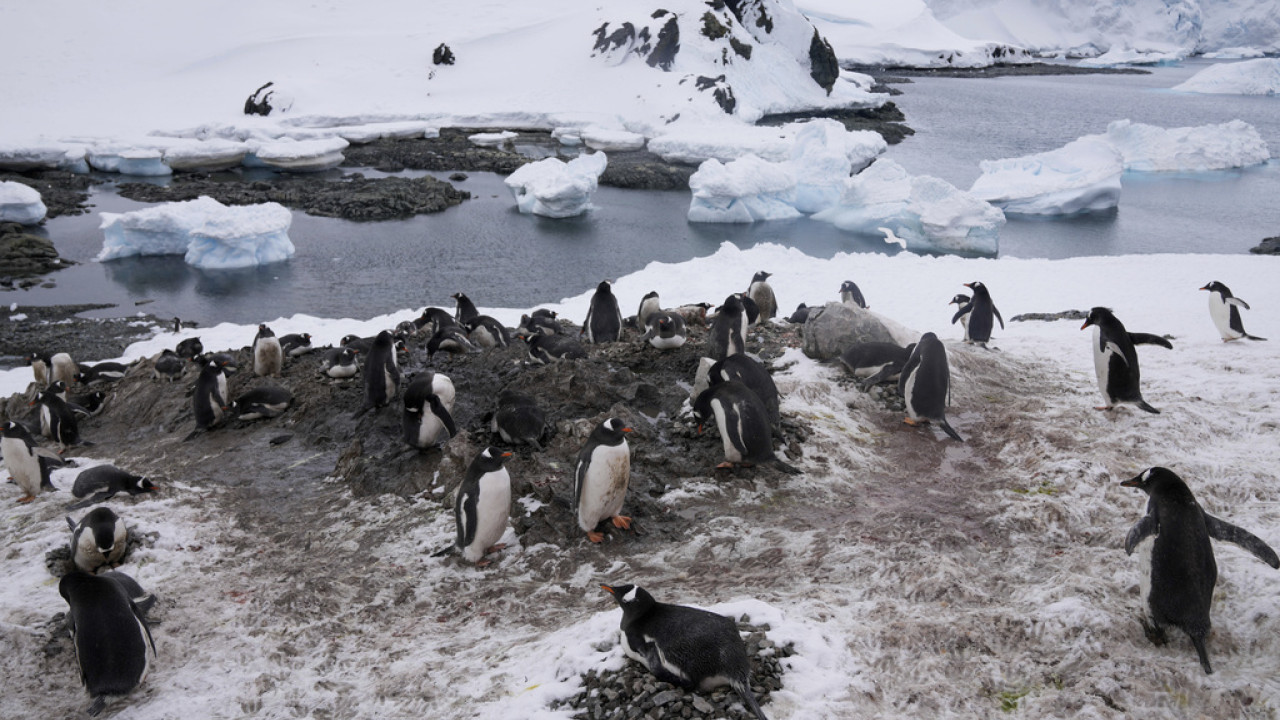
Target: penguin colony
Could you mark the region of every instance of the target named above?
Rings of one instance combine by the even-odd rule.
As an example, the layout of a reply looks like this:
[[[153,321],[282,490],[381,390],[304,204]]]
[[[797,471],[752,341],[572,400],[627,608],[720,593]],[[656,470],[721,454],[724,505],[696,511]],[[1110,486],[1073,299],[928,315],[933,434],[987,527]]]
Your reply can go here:
[[[481,314],[465,294],[455,293],[456,313],[428,307],[417,320],[369,338],[347,336],[338,347],[325,349],[316,365],[318,382],[345,382],[363,373],[364,402],[356,416],[400,404],[404,445],[412,451],[437,452],[459,432],[451,413],[456,393],[450,378],[429,368],[400,369],[410,341],[425,342],[428,360],[440,352],[472,353],[523,341],[530,366],[588,358],[586,346],[626,341],[624,321],[609,281],[600,282],[576,339],[551,311],[537,310],[512,330]],[[656,292],[645,295],[632,325],[655,353],[683,346],[689,325],[707,325],[705,356],[692,383],[691,414],[700,427],[717,426],[725,460],[716,470],[761,465],[790,475],[803,472],[777,456],[774,437],[781,429],[778,392],[766,367],[747,353],[751,327],[774,319],[778,306],[766,272],[758,272],[744,293],[731,294],[716,308],[705,303],[664,310]],[[91,699],[90,715],[101,712],[109,696],[126,695],[145,679],[155,650],[146,616],[156,599],[128,576],[112,569],[124,560],[129,525],[111,509],[100,504],[77,518],[67,517],[72,567],[59,583],[80,675]],[[1148,509],[1123,541],[1126,554],[1141,550],[1145,559],[1143,627],[1153,642],[1164,644],[1166,627],[1181,629],[1191,639],[1205,673],[1213,673],[1207,643],[1216,567],[1210,539],[1235,543],[1275,569],[1280,567],[1276,553],[1254,534],[1202,511],[1187,484],[1170,470],[1156,466],[1121,484],[1149,495]],[[622,650],[660,679],[694,691],[729,685],[757,719],[766,718],[751,688],[751,665],[733,620],[703,610],[661,602],[635,585],[601,586],[621,608]],[[32,427],[14,419],[0,423],[0,452],[24,503],[53,490],[50,470],[67,465],[66,450],[89,442],[80,437],[77,421],[96,412],[108,396],[101,390],[68,400],[69,385],[109,384],[133,372],[134,366],[112,363],[78,367],[67,353],[29,355],[35,383],[31,405],[39,405]],[[230,398],[227,379],[239,371],[232,353],[205,353],[198,338],[190,338],[150,360],[154,381],[192,381],[192,440],[231,421],[246,422],[280,417],[291,407],[291,392],[267,380]],[[884,342],[853,343],[838,359],[864,388],[895,381],[906,403],[907,425],[935,424],[952,440],[964,442],[945,416],[952,381],[944,343],[930,331],[906,347]],[[626,510],[634,429],[615,416],[596,422],[572,466],[573,504],[578,527],[590,543],[602,543],[611,532],[636,531]],[[455,543],[448,549],[483,567],[501,550],[511,511],[510,450],[490,445],[474,456],[454,497]],[[1159,414],[1141,395],[1136,345],[1173,346],[1164,336],[1128,332],[1110,308],[1094,307],[1081,329],[1094,327],[1093,356],[1104,411],[1125,403]],[[542,452],[552,428],[536,397],[504,389],[487,423],[496,438],[523,451]],[[141,497],[158,489],[149,479],[108,464],[82,470],[72,490],[78,510],[124,494]],[[299,362],[313,350],[309,333],[277,337],[261,324],[250,351],[255,376],[277,378],[286,362]],[[1005,325],[984,283],[964,283],[974,294],[953,297],[965,342],[987,347],[996,324]],[[1250,308],[1221,282],[1208,283],[1210,317],[1224,340],[1265,340],[1244,332],[1240,310]],[[842,302],[866,312],[866,302],[855,284],[847,282],[838,290]],[[823,312],[801,304],[789,321],[802,322]],[[41,448],[33,433],[35,424],[59,449]]]

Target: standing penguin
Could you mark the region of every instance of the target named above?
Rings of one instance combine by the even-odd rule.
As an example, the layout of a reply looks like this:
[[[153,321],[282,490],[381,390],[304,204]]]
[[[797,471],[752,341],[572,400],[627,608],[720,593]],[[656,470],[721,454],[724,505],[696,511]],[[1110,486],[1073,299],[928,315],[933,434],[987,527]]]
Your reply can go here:
[[[50,478],[52,463],[41,455],[34,439],[24,426],[14,421],[10,420],[0,424],[0,452],[3,456],[9,474],[24,494],[17,502],[22,503],[32,502],[43,489],[54,490]]]
[[[949,366],[944,346],[933,332],[921,336],[900,374],[899,389],[904,398],[908,416],[904,422],[915,427],[923,421],[935,421],[950,437],[961,442],[965,442],[949,424],[945,417],[945,408],[949,400]]]
[[[745,341],[748,322],[744,308],[739,297],[731,294],[719,308],[710,330],[708,339],[710,346],[710,356],[718,361],[735,354],[745,353]]]
[[[364,368],[365,390],[364,405],[354,414],[358,416],[371,409],[379,409],[388,404],[397,394],[401,377],[392,336],[389,331],[384,330],[379,332],[371,346]]]
[[[72,532],[71,547],[72,559],[78,569],[91,574],[96,573],[101,567],[118,564],[124,554],[127,543],[127,529],[122,519],[108,507],[98,507],[89,512],[77,523],[69,517],[66,518]]]
[[[1250,309],[1249,305],[1240,298],[1234,297],[1230,289],[1224,283],[1214,281],[1199,289],[1205,291],[1209,291],[1209,309],[1212,320],[1225,342],[1246,338],[1256,341],[1263,341],[1266,339],[1245,333],[1239,308]]]
[[[611,290],[611,282],[601,281],[591,299],[589,311],[580,334],[585,335],[587,342],[593,344],[618,341],[622,325],[622,318],[617,300]]]
[[[760,362],[744,354],[737,354],[711,364],[709,358],[700,359],[698,375],[702,374],[703,366],[707,364],[705,385],[700,384],[699,377],[695,377],[695,390],[699,394],[708,387],[721,383],[735,380],[742,383],[753,392],[763,403],[768,413],[771,425],[776,428],[780,423],[779,400],[779,393],[770,373]]]
[[[444,442],[458,433],[451,412],[455,397],[455,390],[451,379],[444,375],[427,370],[418,375],[407,387],[403,398],[404,408],[402,418],[402,427],[406,444],[419,449],[430,449],[440,443],[441,431],[447,432]]]
[[[59,583],[59,593],[68,604],[67,623],[71,634],[82,681],[93,701],[87,712],[92,716],[99,714],[105,705],[105,695],[125,695],[145,680],[155,649],[142,607],[131,595],[128,586],[112,573],[96,576],[76,570],[64,576]]]
[[[990,339],[994,324],[993,319],[998,320],[1003,331],[1004,328],[1003,319],[992,301],[989,291],[983,283],[976,281],[963,284],[974,292],[972,298],[965,304],[957,303],[958,309],[952,319],[952,324],[964,318],[965,342],[985,345]],[[952,302],[956,301],[961,296],[957,296]]]
[[[746,293],[747,297],[754,301],[759,311],[758,322],[765,323],[773,319],[777,313],[777,302],[773,289],[766,280],[773,274],[761,271],[754,275]]]
[[[740,381],[715,382],[698,396],[693,405],[693,413],[699,424],[700,433],[704,424],[714,419],[720,432],[726,460],[716,467],[729,468],[738,465],[746,466],[767,463],[788,474],[800,474],[799,470],[782,461],[774,454],[770,415],[765,404],[753,391]]]
[[[33,404],[40,403],[41,434],[59,443],[62,450],[80,442],[77,419],[74,412],[64,399],[67,386],[58,379],[42,392]]]
[[[610,593],[623,611],[620,627],[625,655],[640,663],[660,680],[691,690],[707,691],[727,684],[735,691],[758,720],[767,720],[750,688],[750,664],[745,644],[733,619],[706,610],[658,602],[644,589],[630,585],[600,586]]]
[[[643,330],[650,327],[649,317],[653,314],[662,311],[658,293],[655,291],[651,291],[642,298],[636,317],[636,326]]]
[[[1280,559],[1272,548],[1249,532],[1204,512],[1183,480],[1173,472],[1163,467],[1152,467],[1138,476],[1122,482],[1122,486],[1139,488],[1149,496],[1146,513],[1130,530],[1125,540],[1126,555],[1141,545],[1140,557],[1143,563],[1142,588],[1147,604],[1143,625],[1148,638],[1158,645],[1165,644],[1164,626],[1171,625],[1186,632],[1196,649],[1205,674],[1213,673],[1204,643],[1211,627],[1209,613],[1217,577],[1217,568],[1210,538],[1237,544],[1274,568],[1280,569]]]
[[[957,306],[956,317],[957,315],[964,331],[964,338],[968,339],[968,334],[969,314],[971,310],[970,305],[972,301],[971,297],[962,293],[957,293],[948,304],[953,304]],[[955,317],[953,317],[953,325],[955,321]]]
[[[153,482],[146,477],[129,472],[108,464],[102,464],[83,470],[75,479],[72,490],[72,495],[77,498],[87,498],[81,506],[104,501],[123,491],[131,495],[153,492],[157,489]]]
[[[532,446],[540,452],[548,429],[545,413],[531,396],[510,390],[504,390],[498,396],[498,407],[491,420],[491,430],[499,435],[504,442],[512,444],[524,443]]]
[[[1117,404],[1125,403],[1135,405],[1145,411],[1155,414],[1161,412],[1144,401],[1140,388],[1140,372],[1135,344],[1153,344],[1172,349],[1171,343],[1162,337],[1143,333],[1129,333],[1108,307],[1093,307],[1080,329],[1094,326],[1093,356],[1097,381],[1107,405],[1096,408],[1100,410],[1111,410]]]
[[[498,544],[508,525],[511,502],[511,478],[504,464],[512,454],[487,446],[473,460],[467,469],[455,499],[456,544],[466,560],[481,566],[489,564],[484,556],[505,548],[505,544]]]
[[[223,422],[230,407],[230,401],[227,392],[227,374],[228,362],[224,360],[209,359],[204,363],[192,396],[193,410],[197,433],[218,426]]]
[[[629,483],[630,471],[630,453],[625,434],[633,431],[619,418],[607,418],[595,428],[580,451],[575,468],[575,503],[579,526],[586,532],[589,540],[595,544],[603,540],[603,533],[596,532],[596,527],[603,519],[611,519],[614,526],[623,529],[629,529],[632,521],[629,517],[619,515]]]
[[[846,280],[842,284],[839,290],[842,304],[853,305],[863,309],[868,309],[868,306],[858,286],[852,281]]]
[[[456,307],[454,317],[455,321],[460,324],[465,326],[472,320],[481,315],[474,304],[465,293],[458,292],[451,296],[456,302]]]
[[[268,376],[280,376],[283,366],[283,350],[279,341],[275,336],[272,330],[265,324],[260,324],[252,345],[253,359],[253,366],[255,374],[261,377]]]

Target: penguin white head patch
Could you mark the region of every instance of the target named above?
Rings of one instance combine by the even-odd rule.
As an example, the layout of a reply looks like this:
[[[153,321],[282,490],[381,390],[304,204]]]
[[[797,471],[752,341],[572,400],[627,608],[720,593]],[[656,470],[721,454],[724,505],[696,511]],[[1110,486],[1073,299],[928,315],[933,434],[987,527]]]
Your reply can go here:
[[[623,596],[622,600],[624,603],[628,603],[632,602],[636,599],[637,591],[637,587],[633,587]]]
[[[487,459],[492,459],[493,457],[492,453],[490,448],[486,447],[481,453],[482,456]]]

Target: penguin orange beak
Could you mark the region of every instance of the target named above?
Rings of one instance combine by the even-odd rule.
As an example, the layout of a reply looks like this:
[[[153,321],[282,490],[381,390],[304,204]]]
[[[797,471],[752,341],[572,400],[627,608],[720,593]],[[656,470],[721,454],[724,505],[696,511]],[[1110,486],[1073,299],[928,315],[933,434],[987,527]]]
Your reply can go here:
[[[1083,330],[1090,326],[1090,322],[1087,319],[1082,325],[1079,330]]]
[[[601,589],[602,589],[611,594],[615,592],[613,588],[607,585],[600,585]]]
[[[500,456],[503,458],[507,458],[512,456],[512,453],[508,451],[509,452],[505,452]]]
[[[621,429],[621,432],[628,433],[634,432],[633,428],[629,427],[625,427]]]
[[[963,283],[964,286],[969,288],[972,289],[973,287],[973,283]]]
[[[1206,286],[1199,288],[1199,290],[1204,291],[1210,289]]]
[[[1141,487],[1141,475],[1133,478],[1121,482],[1120,485],[1126,487]]]

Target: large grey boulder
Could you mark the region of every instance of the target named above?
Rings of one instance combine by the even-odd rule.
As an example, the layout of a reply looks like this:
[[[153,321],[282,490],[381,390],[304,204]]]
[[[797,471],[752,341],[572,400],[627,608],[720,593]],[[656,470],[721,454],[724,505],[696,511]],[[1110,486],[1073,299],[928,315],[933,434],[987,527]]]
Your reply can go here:
[[[803,351],[808,357],[818,360],[836,359],[850,344],[865,342],[897,342],[890,330],[876,314],[853,305],[830,301],[817,314],[811,309],[809,316],[803,327]]]

